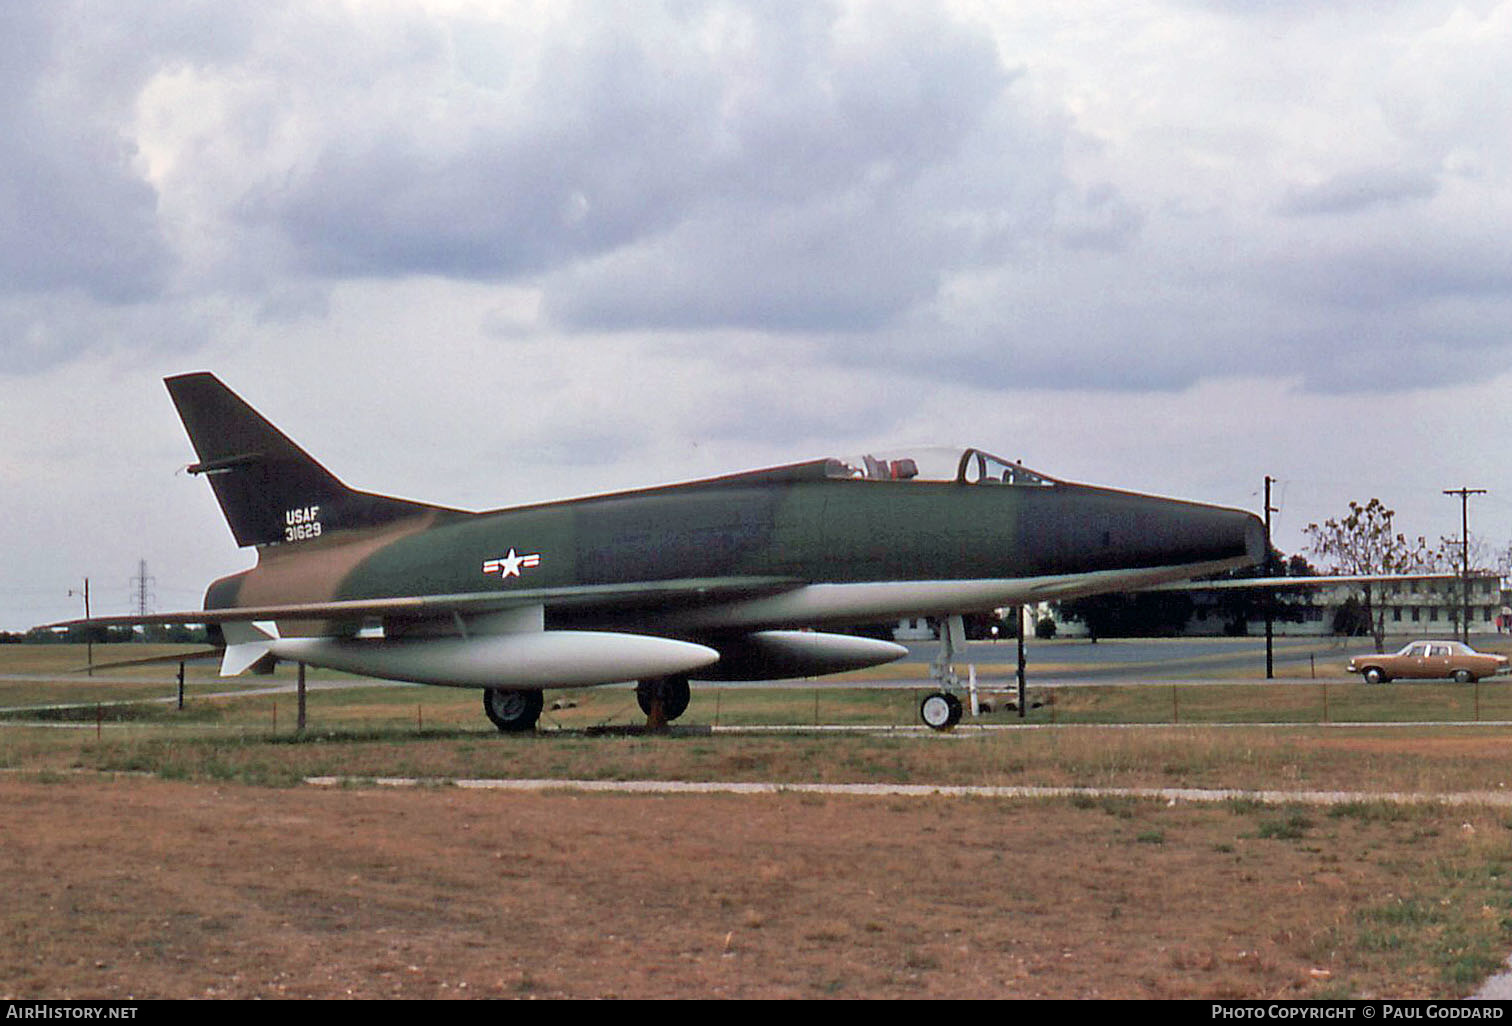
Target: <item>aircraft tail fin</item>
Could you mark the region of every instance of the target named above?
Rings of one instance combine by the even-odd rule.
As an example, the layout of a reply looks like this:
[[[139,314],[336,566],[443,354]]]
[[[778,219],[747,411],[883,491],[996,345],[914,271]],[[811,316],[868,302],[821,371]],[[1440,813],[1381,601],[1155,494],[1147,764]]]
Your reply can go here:
[[[189,467],[191,473],[206,475],[239,546],[307,541],[343,528],[364,527],[435,511],[440,507],[350,489],[212,374],[201,372],[166,378],[165,383],[200,461]]]

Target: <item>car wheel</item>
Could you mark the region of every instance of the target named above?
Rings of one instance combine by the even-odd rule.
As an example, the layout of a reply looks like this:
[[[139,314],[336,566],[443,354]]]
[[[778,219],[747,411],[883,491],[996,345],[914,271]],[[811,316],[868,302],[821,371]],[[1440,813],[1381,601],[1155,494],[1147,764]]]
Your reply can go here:
[[[1455,682],[1463,684],[1474,682],[1476,678],[1469,670],[1463,669],[1455,671],[1453,675]]]
[[[1389,678],[1378,668],[1373,667],[1365,669],[1362,675],[1366,683],[1373,684],[1378,684],[1386,682]]]

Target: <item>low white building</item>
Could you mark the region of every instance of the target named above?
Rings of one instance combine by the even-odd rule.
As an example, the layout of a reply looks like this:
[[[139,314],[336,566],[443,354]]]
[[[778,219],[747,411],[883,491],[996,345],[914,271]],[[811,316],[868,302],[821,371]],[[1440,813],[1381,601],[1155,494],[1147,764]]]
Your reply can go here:
[[[1452,575],[1438,574],[1402,578],[1372,584],[1372,601],[1376,611],[1384,610],[1385,631],[1392,636],[1453,637],[1459,634],[1463,603],[1461,578]],[[1283,636],[1317,636],[1333,634],[1336,617],[1350,600],[1362,601],[1362,585],[1353,582],[1321,583],[1278,589],[1278,602],[1287,604],[1291,614],[1277,613],[1273,632]],[[1165,586],[1160,590],[1185,592],[1192,600],[1194,610],[1181,635],[1188,636],[1264,635],[1264,614],[1255,602],[1241,632],[1235,632],[1233,598],[1240,589],[1203,587],[1196,584],[1181,589]],[[1470,634],[1512,633],[1512,594],[1506,591],[1498,574],[1486,572],[1470,575],[1469,624]],[[1032,639],[1041,618],[1054,621],[1056,638],[1087,637],[1086,624],[1062,617],[1055,602],[1024,606],[1025,636]],[[894,636],[897,641],[922,641],[937,637],[933,624],[926,617],[901,620],[895,627]],[[999,615],[1010,616],[1010,610],[1001,610]]]
[[[1465,601],[1462,579],[1437,574],[1372,584],[1372,603],[1377,613],[1384,611],[1385,630],[1391,635],[1454,636],[1459,632]],[[1326,635],[1332,633],[1337,615],[1350,600],[1363,601],[1363,586],[1357,583],[1321,584],[1286,590],[1280,594],[1300,620],[1277,617],[1273,628],[1278,635]],[[1501,579],[1496,573],[1472,573],[1469,578],[1469,630],[1471,634],[1495,633],[1505,628],[1504,616],[1512,616],[1512,610],[1506,610]],[[1198,636],[1231,633],[1221,591],[1193,586],[1189,591],[1195,607],[1185,633]],[[1248,634],[1264,634],[1263,612],[1250,617],[1246,623]]]
[[[1463,605],[1462,582],[1456,575],[1431,574],[1372,584],[1372,602],[1376,610],[1384,610],[1384,623],[1387,634],[1450,637],[1458,635]],[[1278,590],[1278,602],[1289,606],[1289,614],[1278,612],[1273,627],[1277,635],[1303,636],[1332,634],[1337,616],[1350,600],[1363,601],[1362,585],[1353,582],[1321,583]],[[1223,636],[1241,633],[1255,636],[1264,635],[1263,607],[1252,601],[1241,632],[1236,629],[1235,614],[1245,607],[1234,600],[1245,589],[1206,587],[1196,584],[1183,588],[1164,586],[1159,590],[1184,592],[1191,600],[1194,609],[1181,634],[1185,636]],[[1469,622],[1470,634],[1487,634],[1505,630],[1512,634],[1512,595],[1503,589],[1501,578],[1496,573],[1473,573],[1470,577]],[[1088,634],[1084,623],[1063,618],[1055,604],[1045,603],[1037,608],[1034,616],[1054,619],[1057,637],[1083,637]],[[1034,620],[1029,621],[1027,631],[1032,637]]]

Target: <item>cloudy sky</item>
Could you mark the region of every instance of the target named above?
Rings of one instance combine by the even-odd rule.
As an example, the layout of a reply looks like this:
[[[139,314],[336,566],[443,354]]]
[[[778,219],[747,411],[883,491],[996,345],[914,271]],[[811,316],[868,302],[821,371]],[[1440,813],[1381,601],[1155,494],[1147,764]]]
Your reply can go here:
[[[255,3],[8,0],[0,16],[0,629],[18,629],[82,611],[69,592],[90,577],[95,612],[129,612],[139,560],[145,560],[157,609],[196,608],[209,578],[246,567],[204,482],[181,472],[192,457],[160,378],[211,369],[354,486],[477,509],[916,442],[972,443],[1062,477],[1258,509],[1263,476],[1277,477],[1277,544],[1297,552],[1306,525],[1378,495],[1413,536],[1459,532],[1458,486],[1490,489],[1472,501],[1471,531],[1499,550],[1512,541],[1512,243],[1512,2],[1421,0],[1080,0],[1076,3],[364,0]]]

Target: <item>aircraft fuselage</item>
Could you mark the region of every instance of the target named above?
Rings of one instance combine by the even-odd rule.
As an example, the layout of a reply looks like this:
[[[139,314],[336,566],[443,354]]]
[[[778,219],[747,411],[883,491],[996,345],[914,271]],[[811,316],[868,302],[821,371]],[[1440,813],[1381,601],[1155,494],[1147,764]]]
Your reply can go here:
[[[827,477],[818,463],[703,482],[476,514],[434,511],[371,529],[327,530],[317,537],[262,548],[258,568],[218,581],[207,597],[207,608],[379,599],[417,594],[547,596],[587,587],[609,592],[593,604],[546,601],[546,626],[631,626],[679,635],[709,630],[754,629],[981,610],[1001,605],[1146,585],[1251,563],[1263,552],[1263,530],[1257,518],[1242,511],[1074,484],[1022,486],[978,482],[884,481]],[[721,600],[682,590],[648,600],[646,585],[701,580],[720,582],[745,592]],[[613,600],[616,585],[632,590],[622,603]]]

